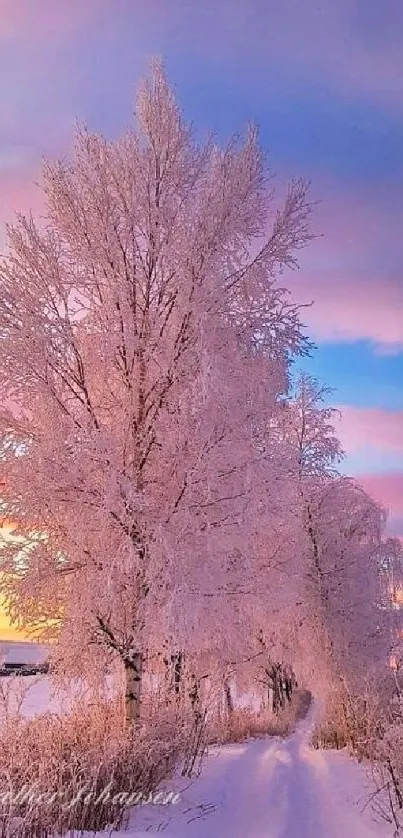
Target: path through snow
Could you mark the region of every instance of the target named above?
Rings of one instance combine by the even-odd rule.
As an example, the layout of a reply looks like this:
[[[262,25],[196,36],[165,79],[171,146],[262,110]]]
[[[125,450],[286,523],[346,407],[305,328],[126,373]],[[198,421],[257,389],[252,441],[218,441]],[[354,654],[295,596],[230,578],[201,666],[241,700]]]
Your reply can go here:
[[[287,740],[261,739],[212,751],[205,761],[201,777],[186,786],[183,781],[180,803],[167,806],[147,806],[133,813],[133,824],[129,834],[133,838],[149,836],[158,832],[166,838],[381,838],[393,835],[393,830],[386,824],[375,823],[369,809],[362,811],[369,792],[366,786],[364,769],[344,754],[312,750],[308,745],[314,718],[312,714],[298,725],[297,732]]]

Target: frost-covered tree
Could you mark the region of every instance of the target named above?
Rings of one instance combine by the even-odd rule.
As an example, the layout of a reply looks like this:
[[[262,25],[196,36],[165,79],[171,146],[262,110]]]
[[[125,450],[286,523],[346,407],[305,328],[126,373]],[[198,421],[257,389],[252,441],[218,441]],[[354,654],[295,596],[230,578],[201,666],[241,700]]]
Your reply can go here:
[[[299,533],[300,603],[295,615],[298,630],[298,657],[319,691],[345,676],[360,678],[366,668],[380,662],[386,663],[388,638],[384,620],[379,610],[381,587],[377,551],[381,545],[385,519],[384,512],[363,490],[357,482],[340,474],[337,467],[344,456],[333,426],[334,411],[327,403],[328,391],[304,373],[297,381],[294,399],[284,403],[282,415],[278,428],[279,436],[288,443],[290,451],[290,468],[294,470],[295,486],[293,510],[295,533]]]
[[[115,143],[82,129],[77,132],[72,160],[48,163],[43,171],[47,213],[41,224],[21,216],[8,230],[8,249],[0,267],[0,377],[3,497],[8,513],[23,529],[42,534],[24,551],[10,544],[2,552],[3,590],[10,598],[12,616],[27,626],[49,629],[55,619],[59,653],[70,670],[86,666],[98,647],[102,667],[106,650],[123,662],[127,677],[127,720],[138,713],[142,656],[168,639],[174,649],[210,647],[214,636],[229,650],[241,640],[250,584],[259,578],[262,597],[273,574],[262,559],[261,531],[268,525],[272,487],[269,459],[258,438],[280,393],[287,390],[289,354],[304,350],[297,308],[289,303],[275,276],[285,268],[295,267],[298,250],[310,239],[306,187],[301,181],[291,183],[284,205],[275,213],[264,160],[254,129],[249,131],[244,142],[221,148],[211,141],[200,148],[186,125],[159,64],[138,93],[134,125]]]
[[[400,670],[402,665],[403,614],[402,610],[403,600],[403,545],[398,538],[389,537],[379,546],[376,555],[381,586],[380,595],[380,608],[383,613],[383,617],[387,624],[391,650],[391,664]]]
[[[295,384],[295,397],[290,401],[284,403],[285,411],[283,425],[286,431],[287,439],[292,446],[297,458],[298,470],[300,481],[300,490],[314,478],[321,480],[338,474],[337,466],[343,458],[343,453],[338,439],[335,432],[333,421],[336,410],[327,404],[330,389],[323,386],[314,378],[305,373],[301,373],[298,377]]]
[[[384,512],[363,490],[353,479],[341,477],[333,479],[316,494],[311,503],[313,533],[318,552],[312,581],[319,596],[323,618],[330,645],[332,663],[337,674],[345,674],[353,682],[358,683],[369,670],[387,666],[389,639],[382,613],[379,609],[381,587],[376,555],[382,539],[385,521]]]

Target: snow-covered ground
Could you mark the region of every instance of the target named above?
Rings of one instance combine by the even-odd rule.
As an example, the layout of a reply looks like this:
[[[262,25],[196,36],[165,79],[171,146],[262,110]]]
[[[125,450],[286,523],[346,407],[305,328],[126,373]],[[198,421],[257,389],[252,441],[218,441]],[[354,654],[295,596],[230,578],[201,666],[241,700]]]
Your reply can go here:
[[[56,689],[51,677],[44,675],[22,676],[8,675],[0,678],[0,720],[4,715],[6,705],[12,713],[17,707],[23,716],[32,717],[40,713],[49,712],[53,714],[62,714],[69,711],[75,699],[85,694],[86,688],[84,684],[78,680],[71,683],[68,692]],[[45,645],[16,641],[0,641],[0,657],[4,662],[27,664],[39,664],[45,662],[48,656],[48,649]],[[110,690],[113,691],[112,679],[109,679]]]
[[[180,791],[180,801],[174,805],[146,805],[133,811],[132,821],[128,833],[128,838],[142,838],[157,833],[167,838],[388,838],[393,835],[392,827],[375,821],[369,805],[365,808],[370,792],[364,768],[342,753],[316,751],[308,746],[313,721],[312,716],[299,725],[296,734],[284,741],[266,738],[212,750],[205,761],[201,777],[191,782],[178,779],[166,789]]]
[[[127,838],[142,838],[158,833],[167,838],[392,838],[393,828],[382,822],[376,822],[368,802],[371,792],[365,769],[344,753],[315,750],[308,746],[318,709],[314,706],[306,719],[299,723],[296,733],[286,740],[268,737],[220,748],[211,748],[204,761],[201,776],[193,781],[176,778],[165,786],[166,791],[180,793],[179,802],[167,805],[142,805],[133,810]],[[52,694],[52,683],[50,677],[0,679],[6,685],[18,681],[24,690],[30,685],[23,702],[23,713],[30,716],[44,711],[63,712],[68,708],[69,698]]]
[[[57,693],[50,677],[38,675],[20,677],[16,676],[0,677],[0,720],[4,714],[6,705],[11,713],[18,707],[20,713],[26,717],[32,717],[40,713],[48,712],[60,715],[68,712],[72,705],[74,698],[83,693],[83,686],[78,683],[71,688],[68,693],[59,691]]]

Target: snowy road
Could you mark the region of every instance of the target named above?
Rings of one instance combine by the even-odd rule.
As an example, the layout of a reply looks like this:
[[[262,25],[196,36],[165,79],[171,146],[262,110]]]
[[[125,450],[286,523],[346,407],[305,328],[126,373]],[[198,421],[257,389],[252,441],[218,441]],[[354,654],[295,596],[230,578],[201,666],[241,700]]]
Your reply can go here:
[[[148,806],[137,812],[135,821],[129,835],[138,837],[158,833],[168,838],[379,838],[392,835],[394,831],[385,824],[376,824],[369,809],[362,811],[368,795],[363,769],[343,754],[316,751],[309,748],[308,744],[312,718],[301,723],[296,734],[284,741],[267,739],[257,740],[240,745],[228,746],[211,754],[206,760],[201,777],[182,791],[181,801],[176,805],[162,807]]]

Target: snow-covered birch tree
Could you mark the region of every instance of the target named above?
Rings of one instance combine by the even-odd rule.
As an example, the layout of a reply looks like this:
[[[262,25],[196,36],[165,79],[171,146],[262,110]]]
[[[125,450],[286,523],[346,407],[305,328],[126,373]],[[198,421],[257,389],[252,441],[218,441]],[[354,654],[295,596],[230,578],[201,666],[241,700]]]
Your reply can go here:
[[[296,265],[297,252],[311,238],[308,226],[310,210],[303,181],[291,183],[284,205],[276,210],[256,132],[250,129],[244,141],[221,148],[211,141],[199,147],[185,122],[159,63],[138,93],[134,126],[114,143],[81,128],[76,135],[72,160],[47,163],[44,170],[46,214],[39,224],[21,216],[8,229],[8,249],[0,267],[2,492],[8,515],[22,528],[43,535],[23,551],[10,543],[1,555],[3,590],[10,598],[12,616],[27,626],[47,629],[55,618],[60,653],[71,666],[88,666],[92,649],[109,652],[123,662],[127,676],[127,719],[138,714],[142,656],[168,637],[175,648],[210,644],[220,615],[223,643],[238,643],[240,614],[233,600],[257,574],[257,551],[252,549],[261,509],[270,507],[270,475],[254,465],[261,458],[255,440],[258,416],[268,415],[279,394],[287,389],[288,355],[305,350],[297,311],[277,282],[277,274]]]

